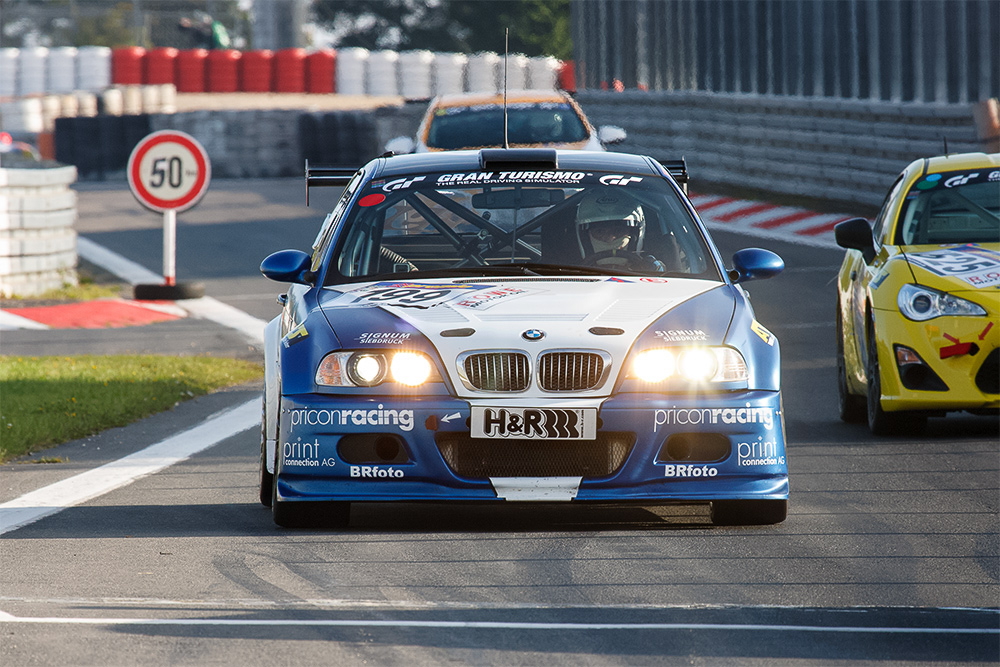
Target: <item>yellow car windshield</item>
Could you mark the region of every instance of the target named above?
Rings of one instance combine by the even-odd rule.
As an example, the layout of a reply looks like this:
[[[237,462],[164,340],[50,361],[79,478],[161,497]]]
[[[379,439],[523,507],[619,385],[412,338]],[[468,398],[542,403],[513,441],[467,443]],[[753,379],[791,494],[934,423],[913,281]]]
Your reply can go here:
[[[911,245],[996,242],[1000,241],[1000,170],[980,169],[926,175],[915,183],[906,196],[900,215],[894,240],[896,245]]]

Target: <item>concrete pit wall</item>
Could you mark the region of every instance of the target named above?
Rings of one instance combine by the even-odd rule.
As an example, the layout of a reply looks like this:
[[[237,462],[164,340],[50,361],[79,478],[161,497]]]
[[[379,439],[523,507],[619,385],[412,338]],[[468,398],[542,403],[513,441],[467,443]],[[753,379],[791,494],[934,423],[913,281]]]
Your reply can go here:
[[[990,131],[977,117],[982,115],[981,107],[996,103],[962,104],[928,104],[692,92],[632,92],[616,93],[584,91],[576,97],[595,125],[612,124],[624,127],[629,132],[626,142],[613,148],[617,151],[641,153],[664,159],[686,157],[693,184],[701,182],[878,207],[897,174],[914,159],[946,153],[974,152],[991,150]]]

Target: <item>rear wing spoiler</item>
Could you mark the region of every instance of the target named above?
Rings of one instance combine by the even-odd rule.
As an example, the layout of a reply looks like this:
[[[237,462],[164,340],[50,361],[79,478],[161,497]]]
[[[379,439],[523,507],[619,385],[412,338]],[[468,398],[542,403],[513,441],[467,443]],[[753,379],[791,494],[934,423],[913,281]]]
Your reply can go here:
[[[670,174],[681,187],[686,194],[688,190],[689,175],[686,166],[686,162],[683,157],[679,159],[662,159],[658,161]]]
[[[306,205],[309,206],[309,192],[312,187],[346,186],[360,167],[317,165],[311,166],[306,159],[305,164],[306,196]],[[658,161],[670,174],[687,194],[689,177],[684,157],[679,159],[666,159]]]
[[[306,196],[306,205],[309,206],[309,190],[313,187],[346,186],[361,167],[317,165],[312,167],[306,159],[305,164]]]

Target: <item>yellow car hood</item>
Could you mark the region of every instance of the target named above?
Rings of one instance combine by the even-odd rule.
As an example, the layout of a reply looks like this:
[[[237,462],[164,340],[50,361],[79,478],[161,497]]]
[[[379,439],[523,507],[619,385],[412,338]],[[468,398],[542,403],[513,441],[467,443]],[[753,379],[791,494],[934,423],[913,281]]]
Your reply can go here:
[[[1000,299],[1000,243],[983,244],[921,245],[901,246],[900,250],[908,265],[914,279],[917,283],[931,288],[955,294],[973,294],[978,296],[974,300],[984,305],[991,304],[990,311],[997,312]]]

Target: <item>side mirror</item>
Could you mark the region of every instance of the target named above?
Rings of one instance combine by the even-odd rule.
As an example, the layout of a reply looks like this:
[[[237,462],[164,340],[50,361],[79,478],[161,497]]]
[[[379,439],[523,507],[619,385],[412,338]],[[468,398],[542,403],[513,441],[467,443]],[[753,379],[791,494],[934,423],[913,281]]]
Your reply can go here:
[[[599,140],[601,144],[608,145],[621,143],[626,139],[627,135],[626,131],[620,127],[608,125],[602,126],[597,130],[598,141]]]
[[[837,224],[834,229],[836,244],[846,249],[855,249],[861,251],[866,263],[871,263],[875,256],[874,243],[871,226],[865,218],[853,218]]]
[[[261,273],[266,277],[277,282],[287,282],[311,285],[313,276],[310,271],[311,257],[306,253],[299,250],[283,250],[274,253],[265,258],[260,266]]]
[[[733,263],[734,269],[729,272],[729,276],[734,283],[746,282],[752,280],[770,278],[780,273],[784,268],[784,263],[780,256],[768,250],[757,248],[745,248],[733,254]]]
[[[412,153],[415,149],[416,145],[413,139],[406,136],[398,136],[388,141],[385,145],[385,149],[397,155],[408,154]]]

